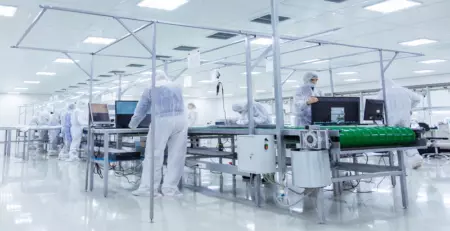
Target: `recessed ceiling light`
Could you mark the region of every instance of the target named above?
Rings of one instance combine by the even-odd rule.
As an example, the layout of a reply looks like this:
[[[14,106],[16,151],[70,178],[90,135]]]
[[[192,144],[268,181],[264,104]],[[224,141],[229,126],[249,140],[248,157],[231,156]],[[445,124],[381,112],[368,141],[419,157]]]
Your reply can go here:
[[[57,59],[53,61],[56,63],[71,64],[75,63],[74,62],[72,59],[64,58],[57,58]],[[75,60],[75,62],[79,62],[79,60]]]
[[[358,73],[356,72],[341,72],[337,73],[337,75],[353,75]]]
[[[16,87],[15,90],[28,90],[28,88],[20,87]]]
[[[257,75],[261,74],[261,72],[251,72],[252,75]],[[241,75],[246,75],[246,72],[242,72]]]
[[[95,89],[106,89],[106,87],[100,87],[96,86],[98,87],[92,87]]]
[[[422,45],[430,44],[438,42],[436,40],[424,39],[417,39],[415,40],[407,41],[399,43],[401,45],[406,46],[410,46],[412,47]]]
[[[123,85],[124,84],[129,83],[129,81],[123,80],[121,81]],[[119,80],[114,80],[113,83],[118,84],[120,82]]]
[[[213,80],[201,80],[197,82],[201,83],[212,83],[215,81]]]
[[[228,97],[233,96],[233,94],[224,94],[224,96]]]
[[[95,37],[88,37],[82,42],[85,43],[101,45],[108,45],[117,40],[112,38]]]
[[[303,63],[311,63],[316,62],[321,60],[319,59],[310,59],[312,60],[307,60],[301,62]]]
[[[418,63],[428,64],[432,64],[446,62],[447,60],[440,59],[436,59],[434,60],[427,60],[421,61]]]
[[[145,71],[147,72],[142,72],[141,75],[152,75],[152,72],[150,71]]]
[[[245,86],[240,86],[241,89],[247,89],[249,87]]]
[[[329,60],[320,60],[318,61],[312,63],[314,64],[319,64],[329,62]]]
[[[423,74],[435,72],[435,70],[416,70],[418,71],[414,71],[414,73],[419,74]]]
[[[110,88],[108,89],[118,89],[120,87],[117,86],[115,86]]]
[[[128,94],[126,95],[122,95],[125,97],[133,97],[133,95]]]
[[[36,75],[41,76],[53,76],[57,74],[53,72],[52,72],[37,72]]]
[[[20,94],[20,92],[8,92],[8,94]]]
[[[256,90],[256,93],[262,93],[268,91],[266,90]]]
[[[143,83],[141,82],[146,82],[151,81],[151,78],[146,78],[142,79],[139,79],[138,82]]]
[[[41,82],[39,81],[24,81],[25,84],[38,84]]]
[[[294,83],[298,81],[296,80],[287,80],[284,82],[289,83]]]
[[[140,7],[144,7],[157,9],[171,11],[176,9],[182,5],[188,2],[188,0],[143,0],[137,5]]]
[[[414,1],[408,0],[389,0],[378,3],[365,7],[364,8],[364,9],[377,12],[384,13],[390,13],[407,9],[413,7],[421,5],[422,3]]]
[[[362,79],[354,78],[352,79],[346,79],[343,81],[350,82],[357,82],[361,80]]]
[[[251,43],[257,45],[272,45],[272,43],[273,43],[271,38],[259,38],[252,40]]]
[[[0,5],[0,16],[9,17],[13,17],[15,14],[17,10],[17,7],[9,6],[4,6]]]

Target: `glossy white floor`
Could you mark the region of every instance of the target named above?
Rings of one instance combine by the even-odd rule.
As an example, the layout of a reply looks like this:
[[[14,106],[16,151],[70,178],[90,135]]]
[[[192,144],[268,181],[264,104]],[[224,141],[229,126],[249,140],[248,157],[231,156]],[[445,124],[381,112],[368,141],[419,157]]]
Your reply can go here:
[[[318,225],[313,211],[298,215],[281,214],[265,209],[260,209],[190,191],[185,189],[183,198],[177,200],[166,198],[156,199],[155,224],[149,224],[149,203],[147,198],[134,197],[123,186],[123,181],[116,179],[111,181],[109,198],[103,197],[99,180],[93,192],[85,193],[84,188],[84,175],[85,163],[74,163],[60,162],[54,159],[46,160],[31,160],[24,164],[13,158],[8,160],[1,157],[0,213],[0,231],[86,231],[147,230],[175,231],[192,230],[231,230],[235,231],[282,230],[396,230],[431,230],[435,231],[448,230],[450,226],[450,163],[439,167],[434,162],[428,163],[420,170],[411,172],[409,179],[410,207],[407,211],[401,208],[397,190],[392,191],[388,177],[377,186],[381,179],[374,179],[372,183],[361,184],[361,191],[374,190],[370,193],[354,193],[348,192],[340,198],[334,198],[330,191],[326,194],[327,200],[328,225]],[[217,175],[204,174],[202,182],[209,184],[211,189],[217,189],[212,182],[216,182]],[[242,182],[239,187],[246,187]]]

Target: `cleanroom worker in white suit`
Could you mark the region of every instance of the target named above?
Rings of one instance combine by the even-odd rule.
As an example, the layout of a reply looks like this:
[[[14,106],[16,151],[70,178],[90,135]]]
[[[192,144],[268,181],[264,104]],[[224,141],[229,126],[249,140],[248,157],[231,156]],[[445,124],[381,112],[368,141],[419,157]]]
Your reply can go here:
[[[49,155],[56,155],[58,150],[58,135],[59,135],[61,130],[59,129],[55,130],[49,130],[48,134],[49,136]],[[59,115],[53,112],[51,112],[50,115],[50,117],[48,125],[51,126],[60,126],[60,120]]]
[[[388,117],[387,120],[389,126],[406,127],[410,128],[411,122],[411,117],[412,109],[418,105],[421,101],[422,97],[421,96],[406,88],[402,87],[398,85],[390,78],[386,78],[385,81],[386,92],[386,96],[385,103]],[[416,149],[415,149],[405,151],[406,156],[405,163],[414,169],[418,168],[422,165],[423,159],[420,155]],[[379,99],[383,99],[383,93],[384,92],[380,91],[377,97]]]
[[[154,194],[156,197],[163,196],[180,196],[182,195],[177,186],[182,176],[184,168],[187,148],[187,134],[188,122],[184,107],[184,101],[182,93],[182,87],[175,84],[170,81],[163,71],[156,72],[156,87],[153,89],[147,88],[143,93],[138,103],[133,116],[129,124],[129,128],[136,128],[150,111],[152,101],[155,108],[151,123],[155,123],[156,132],[155,143],[151,143],[151,129],[148,134],[143,165],[142,175],[139,188],[132,195],[141,196],[150,196],[150,171],[154,171]],[[162,177],[161,170],[164,159],[164,151],[167,145],[168,151],[167,176],[164,179],[160,194],[159,188]],[[151,149],[154,149],[154,159],[155,169],[150,165]],[[154,91],[155,98],[151,98]]]
[[[64,141],[63,147],[60,152],[58,158],[61,160],[67,159],[69,156],[70,146],[72,141],[71,130],[71,115],[73,111],[75,108],[75,104],[71,103],[67,105],[67,109],[65,110],[61,113],[61,117],[62,131],[61,131],[63,138],[63,143]]]
[[[191,127],[195,125],[196,125],[197,120],[198,116],[198,112],[196,111],[196,107],[194,103],[189,103],[188,106],[188,126]]]
[[[69,157],[68,161],[74,161],[79,160],[78,154],[78,150],[80,146],[83,132],[83,128],[88,125],[88,114],[87,103],[84,101],[78,101],[76,105],[76,109],[72,111],[70,118],[71,124],[70,130],[71,134],[72,140],[70,147]]]
[[[317,103],[318,99],[317,97],[322,95],[320,91],[316,87],[319,78],[317,74],[311,72],[307,72],[303,78],[304,84],[298,88],[297,87],[296,93],[294,99],[294,108],[295,122],[295,126],[303,126],[311,124],[311,104]]]
[[[263,125],[270,124],[270,118],[269,114],[267,110],[262,104],[257,102],[253,102],[253,106],[254,116],[253,114],[255,124],[258,125]],[[248,109],[248,104],[246,103],[236,103],[238,104],[233,104],[232,107],[233,111],[238,112],[241,116],[236,122],[237,124],[242,125],[248,125],[249,122],[248,117],[249,110]]]

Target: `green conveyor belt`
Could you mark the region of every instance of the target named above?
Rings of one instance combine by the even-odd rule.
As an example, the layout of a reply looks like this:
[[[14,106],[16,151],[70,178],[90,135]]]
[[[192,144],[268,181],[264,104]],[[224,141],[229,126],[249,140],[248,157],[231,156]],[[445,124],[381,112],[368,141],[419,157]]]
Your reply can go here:
[[[416,135],[414,131],[409,128],[397,127],[372,127],[350,126],[321,126],[322,129],[336,130],[340,130],[340,142],[341,148],[365,147],[378,146],[384,146],[405,145],[412,144],[416,139]],[[299,127],[293,127],[290,129],[302,129]]]
[[[340,142],[341,148],[368,147],[381,146],[385,146],[408,145],[414,143],[416,139],[416,135],[414,131],[409,128],[397,127],[369,127],[359,126],[353,125],[355,126],[320,126],[321,129],[338,130],[340,131]],[[285,129],[304,129],[304,127],[296,127],[286,126]]]

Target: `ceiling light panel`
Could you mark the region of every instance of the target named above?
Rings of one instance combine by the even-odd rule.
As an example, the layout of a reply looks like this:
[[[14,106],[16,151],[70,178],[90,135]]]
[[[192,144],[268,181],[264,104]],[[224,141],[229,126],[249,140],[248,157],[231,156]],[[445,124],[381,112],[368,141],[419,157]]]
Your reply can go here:
[[[16,87],[15,90],[28,90],[28,88],[20,87]]]
[[[139,7],[143,7],[156,9],[170,11],[174,10],[188,2],[188,0],[144,0],[139,3],[138,4]]]
[[[436,71],[434,70],[416,70],[418,71],[414,71],[414,73],[419,74],[423,74],[432,73]]]
[[[218,33],[213,34],[209,36],[207,36],[207,38],[218,39],[222,40],[226,40],[237,36],[237,34],[233,34],[229,33],[218,32]]]
[[[362,79],[355,78],[351,78],[353,79],[346,79],[343,81],[350,82],[357,82],[361,80]]]
[[[88,37],[82,42],[85,43],[99,45],[108,45],[117,40],[113,38],[94,37]]]
[[[250,21],[252,22],[266,24],[270,25],[272,23],[271,19],[272,20],[271,14],[267,14],[267,15],[262,16],[254,19]],[[281,16],[279,16],[279,22],[282,22],[290,19],[289,17]]]
[[[416,46],[425,45],[435,43],[438,41],[434,40],[428,39],[421,38],[423,39],[419,39],[408,41],[403,42],[399,43],[400,45],[413,47]]]
[[[364,8],[364,9],[377,12],[384,13],[384,14],[391,13],[403,10],[421,5],[422,3],[414,1],[408,0],[387,0],[365,7]]]
[[[419,63],[425,64],[429,64],[442,63],[447,61],[448,60],[439,59],[436,59],[432,60],[428,60],[420,61]]]
[[[10,6],[6,6],[0,5],[0,16],[7,17],[13,17],[15,14],[17,10],[17,7]]]
[[[38,84],[41,82],[39,81],[24,81],[25,84]]]
[[[66,58],[57,58],[57,59],[53,61],[56,63],[69,64],[73,64],[74,62],[74,60]],[[79,62],[79,60],[75,60],[75,62]]]
[[[37,72],[36,75],[41,76],[54,76],[57,74],[53,72]]]
[[[358,73],[359,72],[354,72],[351,71],[347,72],[340,72],[336,74],[338,75],[353,75]]]

